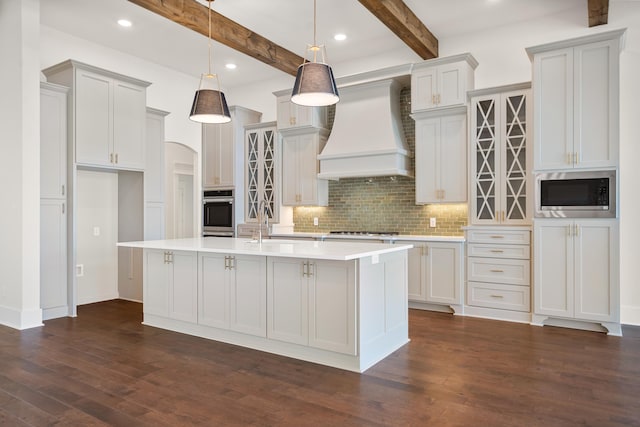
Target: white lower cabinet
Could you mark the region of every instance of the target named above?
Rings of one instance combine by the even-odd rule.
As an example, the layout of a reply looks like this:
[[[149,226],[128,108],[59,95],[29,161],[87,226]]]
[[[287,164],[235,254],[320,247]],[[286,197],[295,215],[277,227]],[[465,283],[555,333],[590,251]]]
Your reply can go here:
[[[309,346],[315,348],[352,355],[357,355],[356,318],[356,298],[355,261],[304,260],[291,258],[269,257],[267,271],[267,336],[272,339]]]
[[[535,237],[534,315],[544,317],[556,317],[602,323],[611,333],[611,326],[606,323],[619,323],[619,314],[618,227],[618,220],[593,219],[587,220],[546,219],[535,221],[534,228]],[[538,317],[537,323],[541,323]]]
[[[266,337],[266,288],[265,284],[266,272],[266,258],[263,257],[209,253],[201,253],[199,257],[198,282],[198,323],[200,324],[262,337]]]
[[[531,303],[531,264],[530,247],[531,233],[528,227],[493,226],[479,227],[475,226],[466,228],[467,249],[466,268],[466,313],[473,315],[519,321],[530,321]]]
[[[144,254],[144,281],[143,290],[144,312],[150,314],[193,323],[197,322],[197,253],[188,252],[145,249]]]
[[[462,279],[463,275],[462,264],[463,242],[432,242],[396,241],[397,244],[413,244],[414,248],[409,250],[408,263],[408,293],[409,301],[424,303],[442,304],[448,305],[457,312],[462,309]]]

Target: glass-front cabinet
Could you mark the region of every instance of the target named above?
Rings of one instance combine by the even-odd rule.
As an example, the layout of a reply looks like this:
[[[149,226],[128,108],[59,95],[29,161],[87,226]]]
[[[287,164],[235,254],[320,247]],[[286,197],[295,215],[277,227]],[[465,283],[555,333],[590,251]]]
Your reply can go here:
[[[277,190],[278,168],[278,154],[279,146],[276,128],[275,123],[263,123],[256,125],[250,125],[246,127],[246,193],[245,222],[257,222],[261,202],[264,201],[264,208],[270,221],[279,217],[278,207],[279,203]]]
[[[527,175],[531,172],[530,138],[531,110],[529,103],[530,83],[523,84],[470,92],[471,100],[471,188],[471,205],[470,215],[472,224],[529,224],[532,210],[531,178]]]

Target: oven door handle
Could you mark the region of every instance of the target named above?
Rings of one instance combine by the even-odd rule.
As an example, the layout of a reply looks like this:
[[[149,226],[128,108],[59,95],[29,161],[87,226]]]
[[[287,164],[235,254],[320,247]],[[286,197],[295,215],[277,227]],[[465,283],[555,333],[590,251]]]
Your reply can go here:
[[[230,198],[218,199],[212,199],[208,198],[210,199],[203,199],[203,204],[212,203],[228,202],[229,204],[233,204],[234,199]]]

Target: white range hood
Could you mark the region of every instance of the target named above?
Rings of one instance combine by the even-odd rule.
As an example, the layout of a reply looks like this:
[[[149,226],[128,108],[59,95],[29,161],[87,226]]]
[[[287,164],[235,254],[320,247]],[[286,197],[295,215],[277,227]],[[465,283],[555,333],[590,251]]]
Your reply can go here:
[[[334,179],[354,177],[367,177],[397,175],[413,176],[412,165],[404,136],[400,113],[400,92],[402,86],[397,79],[391,78],[361,83],[339,88],[340,100],[337,105],[333,127],[327,143],[318,158],[320,162],[320,172],[317,178]]]

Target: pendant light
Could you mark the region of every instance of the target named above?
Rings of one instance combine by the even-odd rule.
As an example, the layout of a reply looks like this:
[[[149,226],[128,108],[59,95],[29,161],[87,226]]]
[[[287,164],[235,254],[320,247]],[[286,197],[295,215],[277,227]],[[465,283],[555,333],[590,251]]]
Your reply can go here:
[[[226,123],[231,121],[231,117],[224,93],[220,90],[220,86],[217,74],[211,73],[212,53],[211,26],[211,2],[214,0],[208,0],[208,67],[208,74],[202,74],[199,88],[196,92],[190,114],[189,118],[193,121],[203,123]]]
[[[307,47],[307,52],[312,51],[312,62],[305,62],[298,67],[296,78],[292,92],[291,101],[296,104],[306,106],[322,106],[333,105],[339,101],[339,96],[332,70],[330,66],[325,62],[326,51],[324,45],[318,46],[316,39],[316,0],[314,0],[314,22],[313,26],[314,38],[313,45]],[[318,56],[320,52],[322,61],[318,62]]]

